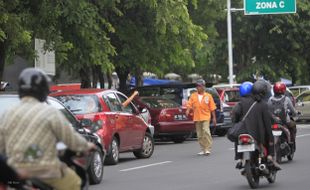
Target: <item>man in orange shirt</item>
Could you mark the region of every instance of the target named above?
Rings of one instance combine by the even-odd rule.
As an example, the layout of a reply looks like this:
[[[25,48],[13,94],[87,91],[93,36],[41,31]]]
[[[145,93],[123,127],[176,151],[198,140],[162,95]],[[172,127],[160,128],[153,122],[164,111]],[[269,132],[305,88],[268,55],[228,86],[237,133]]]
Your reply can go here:
[[[196,131],[198,139],[198,141],[202,150],[202,151],[197,154],[200,155],[209,155],[211,150],[212,144],[212,138],[210,130],[210,125],[211,113],[212,115],[212,120],[215,128],[216,126],[216,113],[215,115],[216,106],[214,102],[213,97],[209,93],[205,92],[205,81],[201,79],[199,79],[196,83],[197,92],[193,93],[190,97],[188,102],[187,105],[186,115],[188,116],[191,110],[193,111],[193,119],[195,123]]]

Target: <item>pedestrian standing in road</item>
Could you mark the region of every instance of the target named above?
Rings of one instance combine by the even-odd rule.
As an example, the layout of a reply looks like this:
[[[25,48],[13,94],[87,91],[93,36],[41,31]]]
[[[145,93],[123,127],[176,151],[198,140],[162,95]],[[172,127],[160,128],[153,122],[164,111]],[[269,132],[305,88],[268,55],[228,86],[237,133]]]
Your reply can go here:
[[[205,91],[205,81],[201,79],[200,79],[196,82],[196,86],[197,92],[195,92],[191,95],[187,104],[186,116],[187,115],[188,117],[191,111],[193,112],[193,120],[195,123],[196,131],[201,150],[202,151],[197,154],[200,155],[210,155],[212,146],[212,138],[210,130],[210,124],[211,114],[214,127],[216,127],[216,113],[215,115],[216,106],[213,99],[212,95],[206,92]]]

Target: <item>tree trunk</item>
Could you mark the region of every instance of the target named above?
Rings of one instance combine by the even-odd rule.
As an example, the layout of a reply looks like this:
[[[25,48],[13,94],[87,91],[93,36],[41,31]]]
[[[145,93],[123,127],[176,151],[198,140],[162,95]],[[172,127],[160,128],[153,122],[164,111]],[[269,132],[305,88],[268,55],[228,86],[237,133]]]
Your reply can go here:
[[[81,84],[81,88],[89,88],[91,87],[91,83],[89,73],[90,75],[89,68],[81,68],[80,71]]]
[[[101,69],[101,67],[100,65],[98,71],[97,69],[98,75],[100,86],[101,89],[104,89],[105,87],[104,74]]]
[[[92,69],[92,88],[97,88],[98,78],[98,70],[97,65],[93,65],[95,66],[92,66],[91,71]]]
[[[4,70],[5,64],[5,44],[6,43],[2,42],[0,44],[0,81],[2,81],[3,77]]]
[[[119,89],[118,90],[126,94],[127,94],[128,89],[127,86],[126,81],[127,83],[127,79],[129,72],[130,71],[126,68],[127,69],[122,69],[118,67],[117,66],[116,71],[120,82],[119,87]]]

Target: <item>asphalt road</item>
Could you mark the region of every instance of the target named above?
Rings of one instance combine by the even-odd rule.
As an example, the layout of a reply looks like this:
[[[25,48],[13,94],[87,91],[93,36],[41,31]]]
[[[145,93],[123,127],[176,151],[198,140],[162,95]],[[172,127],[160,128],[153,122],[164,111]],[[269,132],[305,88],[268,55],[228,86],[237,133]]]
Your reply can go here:
[[[199,151],[199,147],[195,139],[187,141],[181,144],[175,144],[168,142],[164,143],[156,143],[154,155],[149,159],[143,159],[141,160],[135,159],[132,153],[121,154],[120,164],[113,166],[105,166],[104,179],[101,184],[90,186],[91,190],[159,190],[200,190],[204,189],[215,190],[243,190],[250,189],[245,178],[241,176],[239,171],[234,168],[235,165],[233,148],[233,144],[224,137],[214,137],[213,150],[211,156],[200,156],[196,155]],[[286,158],[282,164],[282,170],[278,172],[275,184],[268,184],[267,179],[261,178],[260,182],[260,189],[287,190],[308,190],[310,185],[310,124],[298,124],[297,149],[293,162],[286,162]]]

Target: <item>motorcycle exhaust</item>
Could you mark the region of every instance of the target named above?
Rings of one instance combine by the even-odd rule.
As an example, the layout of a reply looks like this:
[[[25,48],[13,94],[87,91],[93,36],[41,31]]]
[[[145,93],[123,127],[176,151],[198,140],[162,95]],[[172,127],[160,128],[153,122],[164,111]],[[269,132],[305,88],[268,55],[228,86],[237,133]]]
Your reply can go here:
[[[268,174],[269,172],[269,171],[266,166],[265,164],[260,164],[258,167],[260,171],[264,173],[264,174]]]

